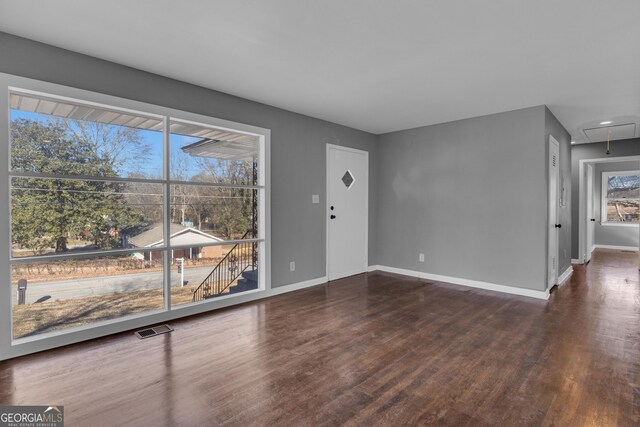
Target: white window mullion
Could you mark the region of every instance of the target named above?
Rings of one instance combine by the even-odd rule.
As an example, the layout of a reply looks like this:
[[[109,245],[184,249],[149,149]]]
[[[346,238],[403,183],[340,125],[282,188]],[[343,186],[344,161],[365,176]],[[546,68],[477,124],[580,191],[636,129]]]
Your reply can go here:
[[[164,291],[164,305],[166,311],[171,311],[171,273],[172,251],[170,248],[170,221],[171,217],[170,212],[171,207],[170,200],[170,187],[169,182],[170,178],[170,123],[169,119],[166,115],[163,119],[163,172],[165,183],[163,187],[164,237],[164,243],[167,248],[163,253]]]
[[[0,238],[8,243],[0,246],[0,271],[5,272],[5,281],[11,282],[12,264],[23,270],[31,264],[56,262],[61,265],[89,260],[132,258],[141,259],[139,255],[148,253],[151,261],[154,253],[162,252],[163,265],[161,274],[154,263],[152,289],[158,291],[161,284],[164,297],[162,303],[156,299],[149,310],[91,322],[78,326],[74,324],[29,336],[12,337],[14,309],[13,304],[14,286],[5,286],[0,296],[0,360],[144,326],[177,318],[268,296],[270,288],[270,222],[269,218],[270,194],[270,130],[183,111],[0,73],[0,96],[7,100],[13,95],[36,99],[40,98],[63,105],[94,109],[96,122],[118,126],[132,122],[113,119],[112,114],[129,115],[156,122],[134,121],[132,125],[156,134],[147,141],[154,154],[143,167],[144,174],[132,175],[117,172],[116,176],[90,176],[98,172],[78,168],[54,174],[28,168],[11,170],[9,165],[10,155],[9,127],[11,118],[10,102],[0,103],[0,133],[5,141],[0,141],[0,220]],[[23,180],[64,180],[73,193],[85,192],[75,181],[94,181],[100,183],[121,183],[123,188],[133,188],[127,196],[140,206],[153,206],[149,219],[156,223],[162,222],[161,230],[154,226],[157,245],[122,247],[115,243],[97,247],[78,247],[76,251],[61,253],[46,252],[12,258],[11,231],[11,176]],[[222,296],[201,301],[180,303],[172,307],[183,294],[173,293],[171,285],[173,250],[192,249],[193,245],[174,239],[176,246],[171,246],[171,199],[172,185],[186,185],[198,189],[206,187],[219,188],[222,197],[234,198],[232,188],[256,190],[258,197],[258,235],[256,239],[229,240],[212,243],[202,243],[203,247],[218,247],[257,242],[259,249],[259,289]],[[191,181],[187,173],[185,180],[171,178],[171,136],[174,122],[183,125],[187,132],[174,131],[174,146],[179,149],[182,137],[203,137],[198,133],[189,130],[187,124],[212,131],[214,135],[204,134],[207,139],[218,142],[215,137],[230,132],[238,139],[221,139],[221,141],[249,144],[248,151],[259,153],[257,183],[231,180]],[[29,104],[21,110],[29,114],[50,114],[39,110]],[[200,201],[208,203],[207,192],[203,189]],[[61,117],[70,112],[63,108],[55,113]],[[222,154],[233,154],[234,147],[227,145],[231,150]],[[101,276],[111,277],[111,269]],[[66,279],[59,278],[51,281],[56,283]],[[124,269],[132,263],[125,262]]]

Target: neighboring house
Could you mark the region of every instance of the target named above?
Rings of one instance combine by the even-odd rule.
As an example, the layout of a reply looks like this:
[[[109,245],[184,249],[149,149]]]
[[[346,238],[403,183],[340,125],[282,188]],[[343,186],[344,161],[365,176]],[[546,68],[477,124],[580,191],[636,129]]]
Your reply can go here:
[[[178,258],[194,259],[207,258],[222,258],[222,246],[205,246],[215,243],[223,242],[224,240],[191,227],[186,227],[179,224],[170,224],[170,241],[173,246],[180,246],[189,245],[190,247],[183,249],[177,249],[172,251],[172,260]],[[127,238],[128,246],[134,248],[147,248],[160,247],[164,245],[164,232],[162,223],[155,223],[143,229],[140,232]],[[155,251],[151,250],[136,254],[137,258],[148,260],[162,258],[162,251]]]

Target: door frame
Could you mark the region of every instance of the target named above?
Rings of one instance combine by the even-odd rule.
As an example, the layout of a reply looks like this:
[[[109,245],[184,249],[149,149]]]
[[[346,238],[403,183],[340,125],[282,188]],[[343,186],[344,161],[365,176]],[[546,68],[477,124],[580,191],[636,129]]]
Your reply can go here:
[[[585,173],[587,163],[603,163],[623,161],[640,161],[640,155],[635,155],[631,156],[624,156],[599,158],[583,159],[579,160],[579,201],[579,213],[578,254],[579,258],[576,260],[572,260],[572,262],[577,261],[578,264],[585,264],[584,252],[586,249],[587,242],[586,235],[586,220],[587,208],[586,193],[587,189]],[[595,198],[599,196],[594,193]],[[639,259],[639,266],[640,264],[640,257]]]
[[[548,235],[552,225],[558,224],[560,209],[560,181],[561,177],[560,164],[560,143],[551,135],[549,136],[548,165],[548,197],[547,201],[548,210],[547,233]],[[555,244],[555,275],[552,279],[549,275],[550,267],[547,265],[547,290],[549,290],[558,283],[558,279],[560,274],[559,269],[559,232],[557,228],[554,228]],[[551,147],[555,145],[557,147],[556,172],[555,187],[555,221],[552,221],[551,214],[551,176],[552,172],[551,165]],[[551,241],[547,241],[547,264],[549,263]]]
[[[331,150],[337,150],[359,154],[364,154],[366,165],[366,175],[365,179],[366,185],[365,199],[366,207],[366,213],[363,221],[365,232],[364,246],[363,250],[365,255],[365,262],[363,268],[363,272],[367,272],[369,264],[368,250],[369,238],[369,174],[369,152],[367,151],[328,143],[326,144],[325,169],[326,201],[325,202],[325,232],[326,236],[325,243],[326,262],[325,269],[327,281],[330,281],[330,260],[329,256],[330,240],[330,200],[331,200],[329,176],[329,166]]]
[[[595,175],[595,163],[588,162],[590,163],[585,163],[585,179],[587,180],[585,190],[585,219],[584,217],[585,225],[585,246],[582,254],[584,258],[584,263],[588,263],[590,261],[595,240],[595,225],[591,219],[595,218],[595,181],[594,183]],[[591,204],[591,212],[589,212],[589,204]],[[588,244],[591,236],[591,245]]]

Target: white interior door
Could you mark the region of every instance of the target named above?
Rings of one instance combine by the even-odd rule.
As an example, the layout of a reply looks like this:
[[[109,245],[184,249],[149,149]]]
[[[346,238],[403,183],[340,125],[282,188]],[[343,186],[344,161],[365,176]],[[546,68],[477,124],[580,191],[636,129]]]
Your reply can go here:
[[[586,219],[586,234],[585,263],[589,262],[591,258],[594,241],[595,220],[594,201],[594,165],[590,164],[586,164],[586,178],[587,182],[586,189],[587,192],[586,197],[587,204]]]
[[[368,152],[344,147],[327,144],[327,274],[329,281],[365,272],[368,264]]]
[[[558,274],[558,231],[561,225],[558,222],[558,195],[559,173],[559,143],[550,135],[549,146],[549,197],[548,201],[549,211],[548,215],[549,219],[548,224],[548,289],[557,284]]]

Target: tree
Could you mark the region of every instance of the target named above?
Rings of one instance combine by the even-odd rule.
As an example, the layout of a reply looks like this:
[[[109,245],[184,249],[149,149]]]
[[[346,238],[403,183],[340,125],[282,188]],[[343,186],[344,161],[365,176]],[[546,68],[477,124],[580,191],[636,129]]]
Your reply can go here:
[[[633,197],[637,198],[640,194],[639,190],[640,188],[640,175],[612,175],[608,177],[608,197],[617,197],[622,198]]]
[[[620,222],[630,221],[637,222],[638,216],[638,199],[640,196],[640,175],[629,175],[623,174],[621,175],[611,175],[608,177],[607,190],[607,203],[610,209],[612,206],[615,210],[615,214]],[[613,212],[608,213],[609,220],[614,220],[615,217],[612,218]]]
[[[220,235],[227,239],[239,238],[252,227],[253,210],[252,206],[254,190],[245,188],[200,186],[194,185],[176,185],[172,187],[171,206],[171,219],[175,224],[186,220],[198,224],[198,228],[202,230],[202,224],[207,220],[213,224]],[[211,158],[197,158],[197,164],[200,172],[189,179],[193,181],[243,185],[253,184],[253,166],[251,162],[245,161],[234,161]],[[172,162],[172,176],[176,179],[186,179],[175,172],[180,170],[178,162]]]
[[[101,247],[112,247],[117,244],[117,233],[113,230],[138,223],[143,218],[126,205],[124,197],[125,184],[118,182],[47,178],[13,178],[12,183],[12,241],[37,252],[52,247],[58,252],[68,251],[67,243],[70,237],[80,236]],[[116,177],[113,160],[96,151],[94,146],[83,139],[72,138],[60,121],[52,120],[47,123],[19,118],[11,123],[11,163],[13,170],[55,175],[78,175],[102,177]]]
[[[151,147],[144,143],[139,129],[129,127],[106,124],[92,121],[56,118],[51,120],[64,129],[67,135],[75,141],[93,150],[105,164],[115,173],[121,172],[129,163],[135,166],[142,165],[148,159]]]
[[[126,204],[132,209],[139,213],[146,223],[151,223],[162,222],[164,217],[163,206],[163,189],[161,184],[142,182],[130,182],[127,186],[127,192],[125,195]],[[140,174],[130,174],[131,178],[145,179],[147,176]]]

